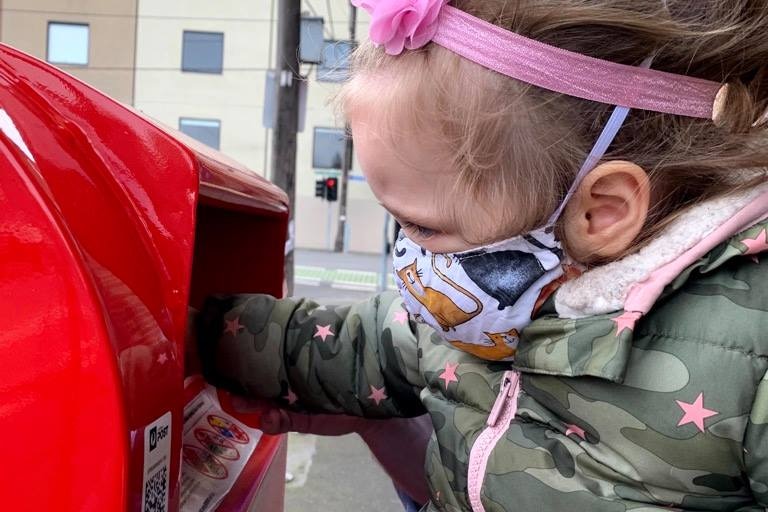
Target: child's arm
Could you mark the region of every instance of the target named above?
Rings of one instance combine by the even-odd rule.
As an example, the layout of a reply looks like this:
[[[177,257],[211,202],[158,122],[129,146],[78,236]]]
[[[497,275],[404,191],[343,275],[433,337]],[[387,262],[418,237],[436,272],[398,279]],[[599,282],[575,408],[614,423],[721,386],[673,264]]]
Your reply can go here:
[[[205,376],[212,383],[239,393],[258,397],[276,399],[311,410],[371,417],[416,416],[425,412],[418,396],[424,383],[418,371],[418,347],[420,339],[428,339],[432,330],[408,321],[397,293],[382,293],[365,302],[345,307],[321,307],[316,303],[301,299],[277,299],[264,295],[243,295],[209,299],[199,316],[198,343]]]

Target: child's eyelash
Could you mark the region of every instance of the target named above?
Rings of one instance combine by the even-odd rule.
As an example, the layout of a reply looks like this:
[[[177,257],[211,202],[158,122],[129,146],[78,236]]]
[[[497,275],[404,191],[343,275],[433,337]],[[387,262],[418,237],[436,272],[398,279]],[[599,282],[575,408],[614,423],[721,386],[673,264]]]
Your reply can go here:
[[[416,232],[420,238],[425,239],[430,238],[439,232],[436,231],[429,228],[424,227],[420,225],[408,222],[404,222],[402,225],[403,228]]]

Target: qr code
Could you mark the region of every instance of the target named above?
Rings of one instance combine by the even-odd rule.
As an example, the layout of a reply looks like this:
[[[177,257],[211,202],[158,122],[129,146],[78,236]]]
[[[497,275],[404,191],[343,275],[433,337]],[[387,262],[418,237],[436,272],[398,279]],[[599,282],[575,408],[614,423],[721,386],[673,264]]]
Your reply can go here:
[[[167,512],[168,469],[165,464],[146,481],[144,492],[144,508],[143,512]]]

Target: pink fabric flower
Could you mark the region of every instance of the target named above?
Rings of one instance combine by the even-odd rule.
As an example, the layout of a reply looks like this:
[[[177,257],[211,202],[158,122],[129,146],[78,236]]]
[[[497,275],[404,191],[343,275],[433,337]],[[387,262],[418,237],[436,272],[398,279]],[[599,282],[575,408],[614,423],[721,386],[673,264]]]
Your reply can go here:
[[[448,3],[448,0],[352,0],[353,4],[366,10],[371,16],[369,35],[372,42],[384,45],[386,53],[392,55],[399,55],[404,48],[411,49],[420,48],[429,42],[436,32],[438,16],[441,8]]]

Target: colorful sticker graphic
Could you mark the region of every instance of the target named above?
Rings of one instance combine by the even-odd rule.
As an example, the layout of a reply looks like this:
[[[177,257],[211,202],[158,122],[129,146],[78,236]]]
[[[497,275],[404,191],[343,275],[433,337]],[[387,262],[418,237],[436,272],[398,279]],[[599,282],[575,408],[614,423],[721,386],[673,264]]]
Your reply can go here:
[[[207,429],[197,427],[194,431],[195,438],[209,451],[220,458],[228,460],[238,460],[240,455],[233,443],[223,436]]]
[[[185,405],[182,444],[182,455],[180,493],[178,512],[216,512],[224,497],[229,493],[240,476],[262,437],[262,432],[238,421],[223,411],[218,398],[218,391],[210,385],[204,385],[201,391]],[[190,384],[197,386],[200,382]],[[178,483],[178,475],[174,481]],[[247,443],[240,444],[245,439]]]
[[[223,480],[227,478],[228,474],[227,468],[211,453],[201,447],[185,444],[183,447],[183,460],[190,466],[202,474],[214,479]]]
[[[226,438],[241,444],[247,444],[249,441],[249,437],[247,433],[237,425],[228,419],[217,415],[208,415],[207,418],[208,423],[221,435]]]

